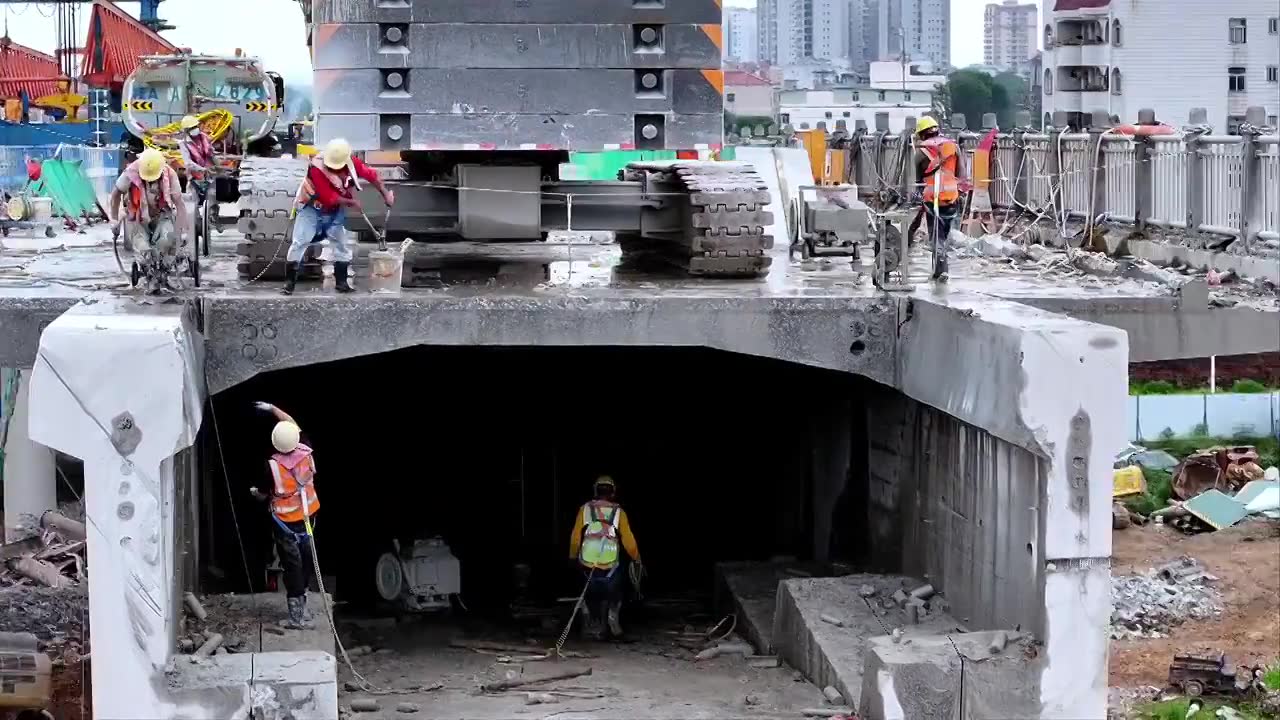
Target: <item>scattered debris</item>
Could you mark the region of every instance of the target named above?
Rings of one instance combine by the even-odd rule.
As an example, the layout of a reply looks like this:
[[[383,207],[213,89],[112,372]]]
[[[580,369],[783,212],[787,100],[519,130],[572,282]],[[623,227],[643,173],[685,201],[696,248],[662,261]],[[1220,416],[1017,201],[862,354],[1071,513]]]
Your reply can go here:
[[[584,669],[574,670],[569,670],[539,677],[518,677],[490,683],[483,684],[480,689],[484,692],[500,692],[506,690],[579,677],[591,675],[593,670],[589,667]]]
[[[754,655],[754,649],[748,644],[744,642],[723,642],[699,652],[694,658],[694,662],[713,659],[722,655],[731,654],[738,654],[744,656]]]
[[[832,705],[840,705],[844,703],[844,696],[833,686],[827,686],[822,689],[822,692],[828,703]]]
[[[184,592],[184,603],[187,609],[197,621],[202,622],[206,621],[208,616],[206,611],[194,593],[190,592]]]
[[[842,620],[831,615],[823,613],[825,614],[820,614],[819,619],[822,621],[837,627],[843,627],[844,623]]]
[[[419,712],[420,708],[417,704],[410,702],[401,702],[396,706],[396,711],[403,714],[411,714]]]
[[[744,697],[744,705],[753,706],[761,704],[761,700],[759,696],[753,694],[749,694]]]
[[[1215,530],[1221,530],[1231,526],[1243,520],[1248,514],[1245,506],[1226,494],[1216,489],[1209,489],[1184,502],[1183,509],[1190,515],[1199,519]]]
[[[802,708],[798,712],[805,717],[831,718],[838,715],[851,716],[854,712],[851,708],[845,707],[828,707],[824,708]]]
[[[218,633],[210,633],[205,641],[195,652],[193,656],[199,658],[207,658],[220,648],[223,641],[223,636]]]
[[[1113,577],[1113,604],[1111,638],[1116,639],[1139,637],[1163,637],[1172,628],[1190,619],[1206,619],[1219,616],[1222,611],[1221,593],[1209,584],[1217,579],[1205,572],[1193,558],[1184,558],[1143,574]]]
[[[760,668],[776,668],[781,667],[781,662],[780,658],[776,656],[760,655],[746,657],[747,664],[751,667]]]
[[[870,598],[876,595],[876,591],[875,587],[869,584],[864,584],[858,587],[858,592],[859,596],[865,598]]]
[[[355,713],[377,712],[380,708],[379,701],[375,698],[355,698],[350,701],[350,709]]]
[[[525,701],[525,705],[548,704],[559,702],[559,698],[551,693],[530,692],[526,694]]]

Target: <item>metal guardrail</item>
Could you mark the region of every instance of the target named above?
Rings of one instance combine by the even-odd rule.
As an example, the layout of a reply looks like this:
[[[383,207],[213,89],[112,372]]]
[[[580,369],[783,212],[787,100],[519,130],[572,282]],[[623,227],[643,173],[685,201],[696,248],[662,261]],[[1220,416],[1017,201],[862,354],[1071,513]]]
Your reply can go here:
[[[1135,137],[1104,130],[1068,134],[1053,130],[1046,134],[1019,132],[998,134],[992,167],[991,200],[995,208],[1022,209],[1052,217],[1093,215],[1143,227],[1150,225],[1232,236],[1280,250],[1280,136],[1251,134],[1226,136],[1190,132],[1175,135]],[[914,165],[908,161],[904,177],[895,183],[896,159],[903,142],[910,142],[909,133],[874,133],[861,136],[855,145],[854,181],[870,190],[884,184],[914,186]],[[962,149],[962,169],[968,174],[981,135],[965,131],[957,136]]]

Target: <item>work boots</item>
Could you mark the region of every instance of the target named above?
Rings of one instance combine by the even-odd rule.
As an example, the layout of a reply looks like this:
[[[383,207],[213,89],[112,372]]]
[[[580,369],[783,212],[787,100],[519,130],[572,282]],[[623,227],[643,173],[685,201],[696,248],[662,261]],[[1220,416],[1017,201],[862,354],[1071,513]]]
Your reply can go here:
[[[349,262],[334,262],[335,289],[337,293],[351,293],[354,289],[348,284]]]
[[[309,629],[312,625],[306,616],[305,603],[305,596],[303,597],[287,597],[288,619],[281,625],[287,629]]]
[[[607,616],[608,627],[611,635],[616,638],[621,638],[623,634],[623,630],[620,624],[620,612],[621,602],[611,604],[608,609]]]
[[[281,292],[284,295],[292,295],[296,288],[296,284],[299,268],[299,262],[286,262],[286,280]]]

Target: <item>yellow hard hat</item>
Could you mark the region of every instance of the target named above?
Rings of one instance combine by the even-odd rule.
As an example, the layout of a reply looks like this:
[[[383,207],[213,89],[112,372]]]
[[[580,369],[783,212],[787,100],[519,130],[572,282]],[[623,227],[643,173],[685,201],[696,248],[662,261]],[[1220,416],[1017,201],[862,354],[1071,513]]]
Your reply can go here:
[[[608,475],[601,475],[596,479],[595,484],[599,486],[600,485],[604,485],[610,487],[616,487],[614,480]]]
[[[345,139],[337,138],[328,142],[323,151],[322,157],[324,165],[332,170],[340,170],[346,167],[350,160],[352,153],[352,149],[349,143]]]
[[[180,124],[182,130],[186,131],[199,126],[200,122],[194,115],[186,115],[181,119]]]
[[[930,116],[923,116],[917,120],[915,131],[918,134],[930,129],[938,128],[938,123],[936,119]]]
[[[271,434],[271,441],[274,448],[281,453],[289,453],[296,449],[300,441],[300,429],[296,424],[286,421],[280,421],[274,427]]]
[[[153,182],[159,179],[162,175],[165,164],[165,157],[159,150],[152,148],[147,148],[138,156],[138,171],[141,178],[147,182]]]

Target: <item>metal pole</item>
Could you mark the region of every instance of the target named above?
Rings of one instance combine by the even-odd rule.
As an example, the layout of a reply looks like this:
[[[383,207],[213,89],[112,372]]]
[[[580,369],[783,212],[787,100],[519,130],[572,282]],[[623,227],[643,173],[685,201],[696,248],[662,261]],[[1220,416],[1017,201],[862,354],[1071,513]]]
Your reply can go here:
[[[1216,355],[1211,355],[1209,359],[1210,360],[1209,369],[1209,390],[1210,394],[1216,393]]]

